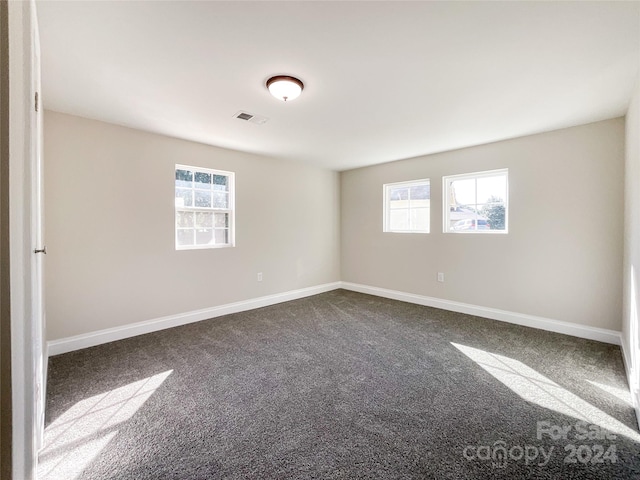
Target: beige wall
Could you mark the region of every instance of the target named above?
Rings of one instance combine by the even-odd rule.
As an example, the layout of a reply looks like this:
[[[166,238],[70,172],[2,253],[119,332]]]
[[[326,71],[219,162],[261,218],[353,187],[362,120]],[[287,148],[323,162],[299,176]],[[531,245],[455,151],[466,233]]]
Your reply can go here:
[[[51,340],[127,324],[331,282],[339,281],[339,182],[337,173],[301,164],[207,146],[54,112],[46,112],[44,136],[45,174],[45,220],[48,250],[46,272],[47,337]],[[176,251],[174,247],[174,168],[176,163],[236,172],[236,248]],[[263,272],[264,280],[258,284],[256,277],[257,272]]]
[[[640,422],[640,320],[637,315],[640,310],[640,81],[636,87],[626,118],[626,149],[625,172],[625,219],[624,242],[624,298],[622,336],[623,346],[627,355],[631,390],[635,397],[637,413]]]
[[[620,118],[587,125],[485,145],[343,172],[341,176],[341,278],[345,281],[591,326],[617,330],[621,329],[624,136],[624,119]],[[442,234],[442,176],[508,167],[510,192],[509,231],[507,235]],[[426,235],[382,233],[383,183],[431,178],[431,233]],[[445,283],[436,282],[437,272],[445,272]]]
[[[55,339],[335,281],[352,282],[620,331],[622,327],[622,253],[625,120],[618,119],[496,143],[338,173],[291,162],[226,150],[48,111],[45,117],[45,187],[47,254],[46,290],[48,340]],[[173,236],[173,172],[175,163],[236,171],[237,223],[236,248],[175,251]],[[510,209],[509,235],[459,235],[442,233],[442,175],[509,167]],[[419,178],[431,178],[432,191],[431,233],[427,235],[382,233],[382,184]],[[445,272],[445,283],[436,282],[436,272]],[[256,272],[264,273],[264,282],[256,282]]]

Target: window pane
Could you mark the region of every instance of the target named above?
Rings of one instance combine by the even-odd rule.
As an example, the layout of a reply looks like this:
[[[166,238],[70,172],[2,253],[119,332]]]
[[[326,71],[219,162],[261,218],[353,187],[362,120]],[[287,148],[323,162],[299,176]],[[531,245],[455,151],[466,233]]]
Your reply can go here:
[[[389,226],[390,230],[402,230],[404,231],[409,230],[409,209],[400,209],[398,210],[391,210],[389,213]]]
[[[428,199],[419,199],[415,200],[413,198],[410,202],[410,206],[412,209],[417,208],[429,208],[430,206],[430,200]]]
[[[458,220],[454,223],[452,229],[458,231],[473,231],[477,230],[477,225],[479,221],[486,226],[486,220],[484,220],[475,213],[468,213],[465,218]]]
[[[487,221],[491,230],[506,230],[506,209],[504,203],[492,203],[482,206],[481,210],[482,218],[485,218]]]
[[[211,228],[213,225],[213,212],[196,212],[196,228]]]
[[[228,178],[227,176],[217,175],[213,175],[213,186],[214,190],[219,191],[228,191]]]
[[[208,173],[200,172],[195,172],[195,188],[204,189],[210,190],[211,186],[211,179],[212,175]]]
[[[194,245],[194,229],[177,229],[177,246],[187,246]]]
[[[393,201],[389,202],[389,209],[392,210],[401,209],[399,210],[404,210],[409,208],[409,200],[400,200],[396,201]]]
[[[430,208],[412,208],[410,213],[411,217],[411,230],[429,231],[429,220]]]
[[[409,196],[409,188],[405,187],[391,187],[389,190],[389,201],[408,200]]]
[[[193,174],[191,171],[178,169],[177,168],[175,177],[176,179],[176,187],[192,188]]]
[[[194,217],[193,212],[182,212],[178,211],[176,216],[177,222],[177,226],[180,227],[193,227],[194,225]]]
[[[179,208],[180,207],[189,207],[193,205],[192,201],[193,191],[190,189],[186,189],[176,188],[175,197],[175,206]]]
[[[215,227],[229,227],[229,214],[225,213],[215,213]]]
[[[213,243],[213,229],[196,229],[196,245],[205,245]]]
[[[211,192],[207,191],[195,190],[195,207],[211,207]]]
[[[394,209],[405,209],[409,208],[409,200],[391,200],[393,201],[389,201],[389,208],[393,210]]]
[[[419,185],[410,187],[410,196],[411,200],[428,200],[430,197],[430,185]]]
[[[215,243],[224,245],[229,243],[229,240],[228,229],[216,229],[215,232]]]
[[[227,193],[219,192],[214,192],[214,205],[213,203],[214,208],[228,208],[228,195]]]
[[[467,179],[463,180],[455,180],[450,183],[450,194],[451,198],[448,200],[453,204],[452,207],[457,207],[465,205],[472,205],[476,203],[475,196],[475,179]]]
[[[499,201],[504,202],[506,195],[506,177],[503,175],[500,176],[490,177],[482,177],[477,180],[477,203],[486,203]]]

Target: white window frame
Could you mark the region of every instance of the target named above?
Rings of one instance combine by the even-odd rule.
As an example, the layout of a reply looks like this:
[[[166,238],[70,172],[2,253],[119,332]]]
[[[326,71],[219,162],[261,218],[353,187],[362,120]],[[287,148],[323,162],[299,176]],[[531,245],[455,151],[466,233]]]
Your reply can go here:
[[[390,226],[390,218],[391,210],[389,203],[390,202],[389,193],[391,189],[400,186],[404,186],[408,187],[415,186],[421,186],[428,185],[430,188],[430,179],[427,178],[422,179],[407,181],[383,184],[383,232],[388,233],[409,233],[426,234],[430,233],[431,223],[431,194],[429,200],[429,229],[425,230],[410,229],[408,230],[393,230]],[[410,198],[409,200],[409,210],[411,210]]]
[[[509,206],[509,179],[508,168],[453,175],[443,176],[443,233],[466,234],[508,234]],[[453,181],[473,179],[476,180],[482,178],[500,176],[505,175],[506,185],[504,204],[505,208],[505,230],[454,230],[451,228],[450,215],[450,200],[451,196],[450,187]],[[476,187],[476,201],[475,205],[478,205],[477,198],[477,185]]]
[[[235,173],[233,172],[180,164],[176,164],[174,171],[174,241],[176,250],[190,250],[220,248],[227,248],[235,246]],[[175,172],[178,170],[187,170],[193,173],[195,178],[195,172],[228,177],[228,208],[204,207],[197,207],[194,205],[187,207],[181,207],[175,206],[175,193],[176,189],[175,182]],[[229,221],[228,234],[228,243],[224,244],[190,245],[178,245],[178,211],[185,212],[202,212],[227,213]],[[214,231],[216,227],[212,227]]]

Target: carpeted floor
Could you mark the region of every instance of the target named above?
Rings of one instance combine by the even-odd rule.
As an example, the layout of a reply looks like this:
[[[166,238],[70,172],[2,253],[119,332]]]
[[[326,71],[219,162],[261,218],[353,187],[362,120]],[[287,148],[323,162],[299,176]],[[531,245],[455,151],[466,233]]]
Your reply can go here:
[[[329,293],[128,339],[50,358],[47,397],[46,444],[40,458],[39,474],[48,479],[411,479],[615,479],[640,478],[640,437],[630,403],[619,347],[455,313],[339,290]]]

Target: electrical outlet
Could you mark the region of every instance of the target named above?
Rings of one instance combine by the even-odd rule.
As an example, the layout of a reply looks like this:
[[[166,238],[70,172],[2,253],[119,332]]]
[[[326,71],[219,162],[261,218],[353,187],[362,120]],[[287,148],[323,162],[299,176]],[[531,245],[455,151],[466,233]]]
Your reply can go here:
[[[261,273],[257,273],[257,280],[258,282],[262,282],[263,278],[263,274],[260,272]]]
[[[440,282],[444,283],[445,279],[444,277],[444,273],[442,272],[438,272],[437,277],[437,281]]]

